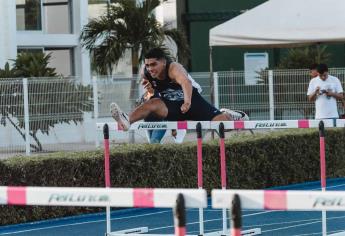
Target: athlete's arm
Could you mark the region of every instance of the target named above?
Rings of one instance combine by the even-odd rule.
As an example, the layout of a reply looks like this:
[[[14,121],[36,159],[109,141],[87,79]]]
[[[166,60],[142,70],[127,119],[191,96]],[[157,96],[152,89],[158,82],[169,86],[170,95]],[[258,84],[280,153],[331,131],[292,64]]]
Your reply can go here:
[[[191,106],[191,102],[193,87],[191,82],[188,78],[188,75],[185,69],[180,64],[176,63],[171,63],[169,70],[169,77],[177,83],[181,85],[183,91],[184,97],[184,102],[181,107],[181,113],[185,113],[189,110]]]

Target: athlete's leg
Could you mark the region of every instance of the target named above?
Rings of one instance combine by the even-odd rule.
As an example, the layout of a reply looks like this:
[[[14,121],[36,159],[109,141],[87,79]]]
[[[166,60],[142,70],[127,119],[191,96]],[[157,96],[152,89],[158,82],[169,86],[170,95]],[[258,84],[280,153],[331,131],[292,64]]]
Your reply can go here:
[[[217,115],[214,117],[213,117],[212,121],[231,121],[233,120],[231,116],[227,113],[222,113],[218,115]]]
[[[164,119],[168,114],[168,109],[164,102],[161,99],[157,98],[153,98],[141,105],[135,108],[135,109],[129,116],[121,110],[121,108],[115,103],[110,104],[110,108],[112,116],[125,131],[129,129],[130,124],[131,124],[137,121],[144,119],[150,115],[151,114],[153,114],[158,118]]]
[[[166,132],[166,130],[151,130],[152,132],[151,131],[150,141],[149,141],[151,144],[156,143],[161,143],[161,141],[163,138]]]
[[[137,121],[144,119],[150,115],[151,114],[155,115],[158,118],[164,119],[168,114],[168,109],[164,102],[160,99],[158,98],[154,98],[149,100],[141,105],[137,107],[131,112],[129,116],[129,120],[130,124],[131,124]]]

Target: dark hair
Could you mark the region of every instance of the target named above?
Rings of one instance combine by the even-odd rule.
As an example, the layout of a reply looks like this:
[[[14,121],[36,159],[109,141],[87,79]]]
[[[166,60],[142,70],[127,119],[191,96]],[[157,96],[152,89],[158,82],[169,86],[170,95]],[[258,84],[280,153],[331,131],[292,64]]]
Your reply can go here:
[[[156,59],[165,59],[167,56],[165,51],[161,48],[154,48],[150,50],[144,55],[145,59],[155,58]]]
[[[317,70],[319,74],[324,74],[322,73],[328,72],[328,66],[325,64],[320,64],[317,66]]]
[[[317,70],[318,64],[316,63],[314,63],[309,66],[309,70]]]
[[[168,49],[164,47],[156,47],[158,48],[154,48],[148,51],[144,56],[145,59],[149,59],[154,58],[159,60],[160,59],[164,59],[171,62],[175,60],[174,59],[169,50],[170,49]]]

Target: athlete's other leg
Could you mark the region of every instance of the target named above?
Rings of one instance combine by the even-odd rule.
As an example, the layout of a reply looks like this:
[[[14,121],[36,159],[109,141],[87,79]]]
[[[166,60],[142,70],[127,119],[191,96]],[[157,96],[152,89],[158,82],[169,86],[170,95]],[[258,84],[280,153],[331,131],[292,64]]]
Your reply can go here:
[[[135,108],[129,115],[129,116],[121,110],[121,109],[116,103],[112,103],[110,107],[111,112],[112,116],[125,131],[129,129],[130,124],[131,124],[137,121],[144,119],[150,115],[151,114],[153,114],[158,118],[164,119],[168,114],[168,109],[164,102],[160,99],[158,98],[154,98],[149,100],[141,105]]]
[[[150,115],[151,114],[155,116],[159,119],[164,119],[168,114],[168,109],[164,102],[160,99],[158,98],[154,98],[149,100],[141,105],[137,107],[131,112],[129,116],[129,120],[130,124],[131,124],[137,121],[144,119]]]
[[[218,115],[217,115],[214,117],[213,117],[212,121],[231,121],[234,119],[229,115],[231,114],[226,113],[222,113]]]

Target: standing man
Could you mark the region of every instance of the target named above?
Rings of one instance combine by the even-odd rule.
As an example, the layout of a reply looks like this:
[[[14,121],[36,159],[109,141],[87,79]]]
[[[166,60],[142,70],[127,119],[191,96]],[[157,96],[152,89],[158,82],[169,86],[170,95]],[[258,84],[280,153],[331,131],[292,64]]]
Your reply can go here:
[[[343,100],[343,89],[339,79],[335,77],[328,74],[328,68],[326,64],[319,64],[317,67],[318,76],[314,78],[310,81],[307,93],[308,99],[310,101],[315,101],[315,119],[322,119],[339,118],[337,106],[337,100]]]
[[[147,101],[138,107],[128,115],[122,111],[116,103],[111,103],[111,112],[113,117],[124,130],[128,130],[131,124],[137,121],[144,119],[152,114],[161,119],[168,121],[181,121],[185,120],[206,121],[223,121],[244,119],[248,119],[248,116],[242,112],[223,113],[204,100],[192,83],[188,78],[188,74],[181,64],[167,60],[167,56],[163,50],[159,48],[153,48],[145,56],[145,66],[143,76],[143,87],[150,86],[160,94],[160,98],[153,98]]]

